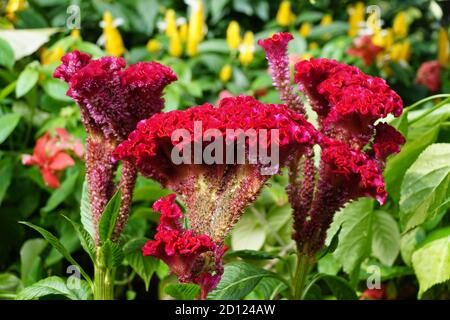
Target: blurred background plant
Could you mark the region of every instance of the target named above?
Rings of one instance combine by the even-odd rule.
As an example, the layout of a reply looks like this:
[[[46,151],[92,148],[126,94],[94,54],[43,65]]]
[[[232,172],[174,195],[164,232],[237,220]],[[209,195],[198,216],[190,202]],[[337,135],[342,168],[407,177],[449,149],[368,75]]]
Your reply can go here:
[[[131,0],[127,1],[9,0],[0,3],[0,298],[43,298],[56,293],[70,299],[91,298],[90,289],[82,281],[81,290],[74,290],[64,279],[71,275],[61,254],[33,231],[17,223],[22,220],[44,226],[53,232],[71,257],[81,266],[89,266],[88,257],[82,250],[75,230],[63,215],[78,221],[85,169],[79,148],[58,145],[52,154],[39,141],[55,140],[63,128],[69,133],[72,144],[85,139],[77,108],[65,94],[67,85],[51,76],[62,55],[75,49],[86,52],[97,58],[104,55],[123,56],[128,63],[155,60],[172,67],[180,80],[165,89],[166,111],[186,108],[200,103],[217,101],[219,97],[242,94],[252,95],[264,102],[280,103],[269,77],[263,51],[256,45],[256,41],[278,31],[290,31],[295,37],[289,48],[291,64],[312,57],[326,57],[357,66],[369,74],[383,77],[402,97],[407,108],[401,118],[390,122],[408,138],[400,154],[389,159],[385,174],[390,199],[381,207],[368,199],[357,201],[340,212],[329,231],[326,250],[321,253],[317,269],[309,280],[304,298],[335,298],[448,299],[450,272],[450,223],[447,213],[450,202],[450,68],[449,37],[450,1],[409,0],[405,1],[341,1],[337,6],[330,0],[302,1],[208,0]],[[225,256],[227,263],[224,278],[210,298],[237,299],[277,299],[285,297],[289,291],[285,282],[293,271],[293,246],[290,209],[284,189],[288,179],[283,175],[272,179],[255,204],[248,209],[228,240],[231,249]],[[177,285],[166,266],[150,257],[142,257],[139,246],[154,235],[146,232],[157,224],[159,216],[150,209],[153,201],[169,193],[153,182],[139,178],[134,194],[133,213],[124,235],[124,259],[116,275],[117,298],[126,299],[191,299],[199,289],[192,285]],[[366,291],[366,280],[373,281],[377,275],[381,281],[380,289]],[[33,154],[39,161],[21,163],[23,154]],[[275,277],[273,271],[286,277]]]

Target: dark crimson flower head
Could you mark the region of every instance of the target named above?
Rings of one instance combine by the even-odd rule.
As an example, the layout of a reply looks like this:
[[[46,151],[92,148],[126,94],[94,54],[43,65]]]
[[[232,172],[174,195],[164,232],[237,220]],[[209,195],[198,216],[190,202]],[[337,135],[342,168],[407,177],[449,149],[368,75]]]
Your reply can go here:
[[[77,102],[81,109],[83,123],[90,133],[102,134],[110,141],[122,141],[135,128],[138,121],[146,118],[155,113],[160,112],[163,107],[162,90],[169,84],[177,79],[175,74],[171,69],[156,62],[139,62],[124,69],[126,64],[124,58],[110,57],[103,57],[97,60],[92,60],[89,55],[75,51],[66,55],[62,59],[62,64],[54,71],[54,77],[59,78],[67,82],[70,88],[67,94]]]
[[[312,256],[323,247],[327,230],[333,219],[333,215],[348,202],[364,196],[372,197],[383,204],[387,197],[382,172],[387,157],[399,151],[405,140],[401,134],[388,124],[376,122],[392,113],[396,117],[402,113],[403,104],[399,95],[393,91],[383,79],[367,75],[357,68],[328,59],[312,59],[296,62],[294,80],[298,85],[299,91],[305,95],[317,115],[319,138],[317,142],[321,148],[320,166],[316,169],[314,162],[314,151],[310,150],[291,160],[289,182],[287,189],[289,200],[293,209],[294,227],[294,237],[300,252]],[[291,108],[305,114],[304,108],[300,107],[297,98],[290,89],[290,75],[287,60],[287,45],[292,36],[287,33],[279,33],[267,39],[258,41],[266,53],[274,85],[279,92],[281,98]],[[354,41],[354,47],[349,50],[349,54],[361,56],[367,64],[371,64],[380,50],[368,37],[362,37]]]
[[[401,114],[403,106],[400,96],[391,89],[383,79],[366,75],[356,67],[339,63],[333,60],[312,58],[295,64],[295,80],[306,93],[311,100],[312,106],[319,116],[319,121],[327,134],[333,135],[350,142],[354,147],[361,148],[369,141],[373,133],[373,125],[375,121],[390,114],[397,116]]]
[[[358,150],[354,150],[347,146],[344,142],[340,142],[329,138],[325,138],[322,144],[322,159],[326,166],[324,171],[329,175],[326,179],[334,188],[343,190],[346,189],[351,199],[355,199],[364,196],[375,198],[381,203],[385,202],[387,196],[381,170],[376,160],[370,159],[368,155]]]
[[[126,160],[136,165],[144,176],[157,180],[164,186],[179,193],[187,207],[187,215],[194,230],[198,233],[208,234],[215,241],[222,241],[231,227],[238,219],[246,205],[252,201],[269,176],[260,174],[265,165],[260,158],[252,158],[249,151],[253,145],[258,147],[259,156],[264,149],[269,155],[273,147],[279,151],[279,165],[272,174],[276,173],[294,154],[303,152],[304,148],[312,146],[318,139],[316,131],[302,116],[282,105],[264,104],[251,97],[242,96],[222,99],[217,108],[209,103],[182,111],[173,111],[156,115],[139,123],[136,130],[131,133],[128,139],[117,147],[114,153],[115,160]],[[208,133],[214,132],[214,142],[222,140],[223,152],[215,162],[207,163],[202,160],[196,163],[195,148],[199,148],[201,153],[208,150],[211,142],[207,139]],[[174,164],[173,154],[183,154],[188,163]],[[245,146],[244,158],[239,157],[237,148]],[[173,133],[180,129],[184,130],[182,136],[173,137]],[[259,133],[267,133],[267,139],[263,139]],[[272,141],[272,128],[277,134]],[[195,129],[200,123],[202,128]]]
[[[265,51],[266,57],[269,63],[269,70],[273,80],[273,83],[279,92],[281,100],[294,110],[304,113],[304,109],[303,104],[297,94],[295,94],[291,85],[291,81],[288,51],[288,44],[293,38],[292,34],[285,32],[279,32],[266,39],[261,39],[257,42],[263,49]]]
[[[205,299],[208,293],[216,287],[220,279],[223,272],[223,268],[221,259],[224,252],[224,247],[220,244],[215,244],[208,235],[202,234],[197,234],[192,230],[186,230],[182,225],[182,214],[181,210],[175,202],[176,195],[172,194],[162,198],[153,204],[153,209],[161,213],[160,222],[157,229],[155,240],[149,240],[144,246],[142,250],[144,256],[153,256],[165,262],[169,267],[172,273],[176,275],[180,282],[188,282],[198,284],[201,288],[201,298]]]
[[[282,59],[282,56],[287,49],[289,41],[293,40],[293,35],[288,32],[279,32],[266,39],[262,39],[258,40],[258,44],[263,48],[266,54],[268,60],[277,59]]]

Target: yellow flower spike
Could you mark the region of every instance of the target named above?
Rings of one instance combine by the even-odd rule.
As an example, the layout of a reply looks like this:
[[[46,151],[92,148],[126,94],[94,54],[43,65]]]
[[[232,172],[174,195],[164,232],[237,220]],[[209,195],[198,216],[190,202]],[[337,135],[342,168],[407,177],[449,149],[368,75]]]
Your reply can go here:
[[[5,11],[5,16],[11,21],[15,21],[16,19],[15,13],[23,10],[26,8],[27,4],[26,0],[9,0],[6,6]]]
[[[51,50],[44,48],[41,53],[41,64],[44,65],[48,65],[54,62],[59,62],[64,54],[64,52],[63,48],[59,46]]]
[[[311,42],[308,47],[310,51],[311,50],[312,51],[318,49],[319,47],[318,43],[316,42]]]
[[[155,53],[160,51],[161,49],[161,44],[158,40],[154,39],[150,39],[147,43],[146,47],[149,52],[151,53]]]
[[[199,43],[203,40],[205,19],[204,16],[204,5],[202,0],[194,0],[191,4],[192,10],[191,8],[191,13],[189,19],[188,37],[187,40],[186,49],[188,56],[192,56],[196,55],[198,51],[198,47]]]
[[[220,71],[219,76],[219,77],[222,82],[227,82],[231,79],[232,75],[232,69],[230,65],[229,64],[225,64]]]
[[[166,22],[165,35],[166,35],[170,37],[171,36],[173,32],[177,31],[176,18],[176,14],[174,10],[172,9],[168,9],[165,13],[165,24]]]
[[[403,61],[409,61],[411,54],[411,45],[409,40],[404,40],[402,44],[402,53],[401,57]]]
[[[323,16],[321,20],[320,25],[323,26],[330,25],[333,21],[333,19],[331,15],[329,14],[327,14]]]
[[[438,38],[438,60],[441,65],[445,66],[450,64],[450,46],[449,35],[446,29],[442,27],[441,27],[439,31]]]
[[[123,42],[122,37],[118,29],[114,26],[113,17],[109,11],[105,11],[103,17],[103,23],[104,25],[103,29],[103,33],[105,40],[105,49],[107,53],[113,56],[121,56],[125,52],[125,48]]]
[[[180,39],[182,42],[186,42],[188,37],[188,29],[189,31],[188,25],[187,23],[183,23],[179,28],[179,31]]]
[[[404,11],[400,11],[395,17],[393,23],[393,32],[395,36],[399,38],[403,38],[407,36],[409,27],[408,25],[406,13]]]
[[[81,37],[80,30],[78,29],[72,29],[71,33],[70,34],[71,37],[75,39],[79,40],[83,39]]]
[[[171,34],[169,44],[169,54],[174,57],[180,57],[182,54],[183,49],[180,37],[178,30],[176,30]]]
[[[309,22],[306,22],[302,23],[299,29],[299,32],[302,37],[305,38],[310,34],[312,27],[310,23]]]
[[[292,11],[291,9],[291,5],[290,1],[286,0],[283,0],[280,4],[276,17],[276,20],[279,25],[283,27],[287,27],[288,26],[295,21],[295,15]]]
[[[366,24],[371,33],[376,35],[377,33],[381,32],[381,28],[378,17],[378,13],[375,11],[368,16],[368,17],[366,21]]]
[[[226,40],[229,48],[233,50],[238,49],[240,44],[241,44],[240,27],[237,21],[231,21],[228,26],[226,33]]]
[[[398,42],[392,45],[389,56],[392,61],[399,62],[404,61],[408,61],[410,56],[411,50],[410,42],[407,40],[402,41],[404,42]]]
[[[247,31],[244,35],[243,41],[240,47],[240,53],[239,58],[240,62],[244,65],[248,65],[249,64],[253,61],[254,55],[255,46],[254,43],[254,36],[253,32],[249,31]]]
[[[348,7],[349,20],[348,21],[349,26],[348,35],[352,37],[356,36],[357,35],[360,28],[361,24],[364,20],[365,14],[365,6],[363,2],[357,2],[354,6],[352,5]]]

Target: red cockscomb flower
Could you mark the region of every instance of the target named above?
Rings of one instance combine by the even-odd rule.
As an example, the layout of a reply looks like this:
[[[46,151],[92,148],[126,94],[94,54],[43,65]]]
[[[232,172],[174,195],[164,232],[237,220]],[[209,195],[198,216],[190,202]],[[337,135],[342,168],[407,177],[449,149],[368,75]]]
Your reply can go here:
[[[438,61],[430,61],[422,63],[417,72],[416,79],[416,83],[423,85],[428,88],[429,92],[438,92],[441,87],[441,71],[442,67]]]
[[[278,137],[274,142],[279,151],[279,164],[271,174],[277,173],[280,166],[284,165],[289,157],[302,152],[306,146],[312,146],[317,140],[317,135],[313,127],[300,115],[282,105],[263,104],[251,97],[242,96],[222,99],[217,108],[209,104],[193,107],[183,111],[174,111],[155,115],[149,119],[139,123],[136,130],[130,134],[128,139],[116,148],[113,156],[118,160],[126,160],[135,164],[144,176],[158,180],[163,186],[179,193],[187,207],[187,215],[193,228],[199,233],[206,233],[216,240],[222,240],[230,228],[235,223],[245,207],[255,196],[269,176],[260,174],[264,164],[258,159],[250,159],[250,147],[259,145],[259,155],[264,149],[271,150],[271,129],[276,129]],[[225,152],[209,164],[195,163],[195,147],[199,148],[202,153],[210,142],[199,143],[199,138],[209,132],[214,132],[214,139],[222,139]],[[238,153],[228,147],[241,140],[245,148],[244,159],[238,159]],[[182,155],[189,163],[181,165],[173,162],[173,153]],[[268,137],[267,141],[261,140],[259,134],[263,130],[267,130]],[[172,140],[172,134],[181,128],[186,131]],[[221,200],[228,201],[226,213],[220,212],[224,208]],[[253,137],[246,137],[247,130],[253,130]],[[201,123],[200,131],[196,133],[195,124]]]
[[[200,299],[206,299],[207,294],[216,287],[223,272],[223,267],[221,262],[221,258],[224,252],[224,248],[220,244],[216,245],[208,235],[204,234],[195,234],[193,230],[187,230],[181,225],[182,213],[180,208],[176,205],[175,200],[176,195],[172,194],[162,198],[154,203],[153,210],[161,212],[160,223],[157,228],[157,232],[155,236],[155,240],[149,240],[144,246],[142,250],[144,256],[153,256],[165,262],[169,267],[172,273],[176,275],[180,282],[189,282],[198,284],[201,288]]]
[[[136,126],[137,122],[155,113],[160,112],[163,106],[162,91],[169,84],[177,79],[173,71],[169,68],[156,62],[139,62],[124,69],[126,63],[123,58],[111,57],[104,57],[97,60],[91,60],[89,55],[77,51],[65,55],[62,59],[63,64],[55,70],[54,77],[59,78],[67,82],[70,88],[67,94],[77,102],[82,112],[82,120],[89,132],[102,132],[107,139],[122,141]]]
[[[354,39],[352,43],[352,47],[347,49],[347,54],[361,58],[366,66],[371,66],[375,60],[378,54],[383,51],[383,48],[374,44],[372,40],[372,37],[368,35],[365,35]]]
[[[163,89],[178,78],[170,68],[156,62],[141,62],[125,67],[126,63],[123,58],[111,57],[103,57],[93,61],[88,54],[75,51],[62,56],[62,64],[54,71],[54,77],[61,79],[69,84],[69,89],[67,93],[79,106],[81,111],[81,119],[88,133],[86,163],[89,196],[91,200],[94,225],[96,226],[107,203],[115,190],[114,177],[117,166],[112,160],[112,152],[116,145],[125,139],[131,131],[135,129],[138,122],[162,110],[164,102],[162,95]],[[124,161],[120,182],[121,196],[121,208],[113,239],[117,240],[128,217],[132,194],[137,172],[133,165]]]
[[[368,142],[373,133],[373,125],[375,121],[386,116],[391,113],[395,116],[400,116],[403,107],[402,101],[398,94],[391,90],[383,79],[366,75],[357,68],[326,59],[313,59],[298,62],[295,67],[295,80],[306,93],[310,99],[314,109],[319,114],[319,120],[327,134],[335,136],[360,148]]]
[[[294,80],[299,86],[299,90],[306,95],[318,117],[319,144],[321,148],[321,160],[317,170],[314,164],[314,151],[310,149],[299,156],[293,158],[289,165],[289,184],[287,188],[288,197],[293,209],[294,225],[294,238],[301,253],[312,256],[322,248],[327,230],[333,219],[333,215],[347,203],[360,197],[369,196],[384,204],[387,196],[382,174],[386,159],[390,154],[398,152],[405,140],[402,135],[389,125],[382,123],[375,125],[376,122],[390,114],[397,116],[401,114],[403,106],[401,98],[388,85],[383,79],[367,75],[355,67],[339,63],[335,60],[310,58],[296,63]],[[282,33],[259,42],[266,52],[274,84],[283,100],[286,85],[290,80],[289,70],[278,67],[287,61],[287,43],[293,37],[288,34]],[[373,45],[369,38],[363,37],[355,42],[350,52],[362,57],[368,65],[381,49]],[[288,102],[288,107],[305,112]],[[290,92],[289,101],[295,100]]]
[[[80,141],[71,136],[64,128],[56,128],[54,137],[48,131],[41,137],[37,141],[32,155],[22,155],[22,163],[25,165],[36,165],[41,172],[44,182],[51,188],[57,188],[60,186],[59,177],[59,173],[69,167],[74,165],[75,163],[73,159],[67,152],[71,152],[79,158],[83,158],[84,148]]]

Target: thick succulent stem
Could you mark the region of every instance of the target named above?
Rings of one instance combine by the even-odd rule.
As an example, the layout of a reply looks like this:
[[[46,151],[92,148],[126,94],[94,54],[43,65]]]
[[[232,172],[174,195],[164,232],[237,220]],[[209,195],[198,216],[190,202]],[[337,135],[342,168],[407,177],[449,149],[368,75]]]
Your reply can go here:
[[[303,253],[302,251],[298,251],[297,256],[297,265],[296,270],[294,276],[293,299],[296,300],[304,300],[304,291],[308,274],[312,263],[311,259],[308,255]]]
[[[114,300],[113,274],[113,270],[107,268],[103,265],[100,249],[98,249],[96,262],[94,266],[94,300]]]
[[[137,175],[137,169],[132,163],[128,161],[124,161],[123,164],[119,186],[121,193],[121,198],[119,216],[115,228],[113,236],[113,241],[118,241],[123,230],[128,220],[130,212],[132,201],[133,192],[136,181]]]

